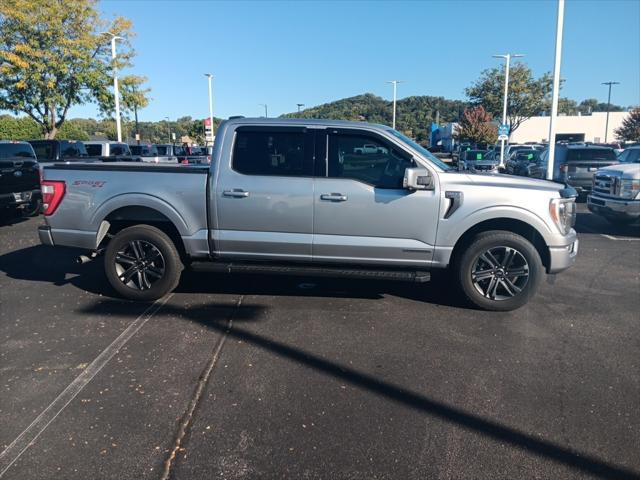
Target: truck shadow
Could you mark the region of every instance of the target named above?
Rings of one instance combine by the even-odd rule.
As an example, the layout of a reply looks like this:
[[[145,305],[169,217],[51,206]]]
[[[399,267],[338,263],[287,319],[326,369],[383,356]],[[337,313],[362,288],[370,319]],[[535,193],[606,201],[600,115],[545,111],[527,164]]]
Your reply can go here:
[[[367,280],[358,280],[262,275],[207,273],[184,270],[176,293],[210,294],[264,295],[298,297],[354,298],[377,300],[383,299],[386,294],[417,301],[460,308],[465,306],[446,277],[434,274],[431,282],[421,284]],[[84,251],[73,248],[53,247],[38,245],[0,255],[0,270],[12,279],[49,283],[56,286],[70,284],[82,290],[114,298],[119,298],[106,279],[100,258],[86,264],[77,264],[74,259]]]

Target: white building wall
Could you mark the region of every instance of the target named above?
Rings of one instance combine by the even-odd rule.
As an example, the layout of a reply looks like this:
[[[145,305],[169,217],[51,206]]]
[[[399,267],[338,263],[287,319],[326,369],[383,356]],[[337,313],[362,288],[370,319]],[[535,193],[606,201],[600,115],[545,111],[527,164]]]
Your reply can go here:
[[[595,112],[590,115],[576,116],[561,116],[557,117],[556,128],[556,134],[570,133],[585,134],[584,140],[591,142],[604,142],[605,136],[606,112]],[[522,123],[510,137],[510,142],[515,143],[533,142],[548,141],[550,117],[532,117]],[[624,118],[630,114],[627,112],[611,112],[609,117],[608,136],[607,140],[611,142],[615,140],[614,130],[620,127]]]

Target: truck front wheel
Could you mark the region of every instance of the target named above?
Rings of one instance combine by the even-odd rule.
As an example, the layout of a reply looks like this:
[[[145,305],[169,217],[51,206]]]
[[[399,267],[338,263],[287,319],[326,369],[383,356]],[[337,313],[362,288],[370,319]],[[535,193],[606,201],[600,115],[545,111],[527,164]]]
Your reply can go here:
[[[107,246],[105,253],[105,271],[108,281],[119,294],[128,299],[139,301],[152,301],[162,297],[173,290],[178,284],[183,266],[178,252],[172,240],[163,232],[157,228],[147,225],[137,225],[122,230],[116,234]]]
[[[536,248],[522,236],[506,231],[490,231],[477,234],[454,261],[454,272],[457,277],[460,288],[468,301],[475,306],[485,310],[498,311],[508,311],[516,309],[527,303],[536,294],[543,272],[543,266]]]

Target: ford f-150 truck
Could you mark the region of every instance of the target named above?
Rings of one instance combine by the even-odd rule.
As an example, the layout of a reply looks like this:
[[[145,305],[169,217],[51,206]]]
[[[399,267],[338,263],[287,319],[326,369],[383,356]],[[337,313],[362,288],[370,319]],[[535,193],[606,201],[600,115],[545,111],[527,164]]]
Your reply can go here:
[[[105,273],[113,288],[126,298],[147,301],[162,297],[177,286],[184,266],[226,272],[253,272],[417,281],[427,281],[432,270],[450,268],[462,292],[474,306],[492,310],[510,310],[524,305],[534,294],[545,273],[558,273],[574,264],[579,244],[572,226],[575,219],[575,191],[560,184],[496,174],[476,174],[454,171],[418,144],[387,126],[342,121],[295,119],[231,119],[220,125],[210,166],[177,166],[122,164],[57,165],[45,168],[43,184],[45,224],[38,231],[43,244],[78,247],[90,251],[80,261],[103,254]],[[367,145],[376,145],[380,150],[375,162],[363,162],[362,155],[353,153]]]
[[[633,147],[625,150],[618,158],[622,163],[599,169],[594,176],[592,192],[587,198],[588,209],[592,212],[603,217],[613,224],[622,225],[630,224],[640,220],[640,147]]]

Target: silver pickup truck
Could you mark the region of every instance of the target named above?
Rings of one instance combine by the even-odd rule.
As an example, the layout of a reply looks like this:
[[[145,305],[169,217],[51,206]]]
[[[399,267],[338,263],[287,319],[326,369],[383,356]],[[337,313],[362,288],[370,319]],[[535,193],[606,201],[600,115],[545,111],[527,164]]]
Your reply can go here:
[[[396,280],[427,282],[432,270],[450,268],[462,293],[473,306],[491,310],[513,310],[531,299],[545,273],[554,274],[573,265],[579,246],[573,226],[575,219],[575,190],[556,183],[497,174],[472,174],[455,171],[412,140],[386,126],[342,121],[294,119],[239,119],[223,122],[217,134],[211,166],[177,166],[122,164],[57,165],[45,168],[42,189],[46,224],[38,232],[43,244],[79,247],[90,252],[82,260],[103,254],[106,277],[117,292],[127,298],[146,301],[159,298],[177,287],[184,266],[222,272],[242,272]]]

